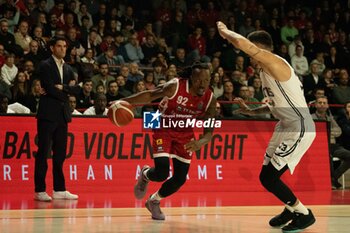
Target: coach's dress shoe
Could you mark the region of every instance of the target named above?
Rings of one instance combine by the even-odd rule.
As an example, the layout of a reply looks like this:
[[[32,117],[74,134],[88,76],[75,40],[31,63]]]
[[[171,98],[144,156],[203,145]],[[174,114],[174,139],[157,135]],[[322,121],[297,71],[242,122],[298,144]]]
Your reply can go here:
[[[68,191],[53,191],[53,199],[64,200],[76,200],[78,199],[78,195],[72,194]]]

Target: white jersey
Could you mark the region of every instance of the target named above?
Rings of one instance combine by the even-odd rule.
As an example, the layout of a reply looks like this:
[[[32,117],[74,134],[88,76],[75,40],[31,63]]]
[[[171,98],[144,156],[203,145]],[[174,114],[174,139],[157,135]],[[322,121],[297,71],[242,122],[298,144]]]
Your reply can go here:
[[[287,81],[281,82],[276,80],[268,74],[261,70],[260,75],[264,96],[268,98],[269,100],[268,106],[270,110],[274,117],[282,121],[294,121],[302,119],[308,118],[312,119],[304,96],[302,83],[300,81],[298,77],[295,73],[293,68],[288,64],[289,63],[282,58],[289,67],[291,71],[291,78]]]
[[[291,70],[291,78],[287,81],[281,82],[276,80],[262,70],[260,72],[260,76],[262,81],[263,93],[269,100],[268,106],[273,116],[281,121],[276,126],[266,151],[264,165],[267,165],[270,161],[277,170],[282,169],[286,164],[292,173],[302,157],[311,145],[315,137],[315,126],[304,97],[303,88],[302,84],[291,66],[284,60]]]

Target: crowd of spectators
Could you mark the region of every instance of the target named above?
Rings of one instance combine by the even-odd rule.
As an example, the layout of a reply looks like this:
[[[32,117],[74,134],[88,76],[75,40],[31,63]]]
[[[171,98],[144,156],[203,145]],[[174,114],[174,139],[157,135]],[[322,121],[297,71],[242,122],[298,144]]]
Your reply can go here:
[[[104,94],[108,104],[112,101],[146,89],[153,89],[158,85],[181,75],[181,71],[197,61],[210,63],[212,72],[211,86],[216,97],[222,101],[231,101],[238,96],[255,106],[265,102],[258,73],[251,65],[248,57],[219,36],[216,29],[216,22],[220,20],[226,23],[229,28],[245,36],[256,30],[267,30],[274,40],[274,52],[286,59],[292,66],[303,83],[306,100],[311,103],[315,101],[315,91],[321,89],[328,98],[330,104],[343,104],[350,100],[349,73],[350,67],[350,45],[349,41],[350,19],[350,2],[345,0],[302,1],[294,0],[211,0],[207,1],[163,0],[146,1],[78,0],[0,0],[0,94],[7,96],[9,104],[18,103],[35,114],[42,91],[36,73],[37,63],[51,55],[47,43],[48,39],[55,35],[66,37],[68,48],[65,60],[75,71],[75,79],[70,81],[70,85],[81,85],[80,95],[75,96],[76,107],[74,113],[83,112],[93,106],[98,94]],[[221,106],[220,116],[226,118],[237,117],[234,111],[238,106],[224,102]]]
[[[256,30],[265,30],[271,34],[274,44],[274,52],[290,63],[303,84],[305,96],[315,119],[329,120],[332,125],[339,124],[337,135],[340,145],[349,151],[350,119],[349,111],[350,91],[349,79],[350,63],[350,0],[208,0],[187,1],[183,0],[155,0],[149,1],[120,0],[0,0],[0,114],[10,113],[33,114],[37,111],[40,97],[45,91],[41,87],[36,69],[40,61],[50,56],[50,49],[46,44],[52,36],[65,36],[68,46],[65,61],[73,68],[75,76],[69,85],[80,85],[80,92],[68,98],[73,115],[106,115],[108,106],[113,101],[147,89],[153,89],[173,78],[183,76],[185,70],[195,62],[207,62],[211,68],[211,89],[219,101],[216,108],[218,118],[245,118],[246,116],[234,113],[238,106],[229,102],[236,97],[241,97],[252,107],[256,107],[265,102],[258,71],[251,65],[248,57],[219,36],[216,27],[216,21],[221,20],[231,29],[245,36]],[[341,167],[333,172],[333,186],[339,187],[337,180],[341,174],[350,167],[349,156],[342,156],[334,139],[334,155],[342,160]],[[150,110],[149,106],[135,108],[135,116],[140,117],[145,109]],[[328,104],[342,106],[346,108],[328,107]]]

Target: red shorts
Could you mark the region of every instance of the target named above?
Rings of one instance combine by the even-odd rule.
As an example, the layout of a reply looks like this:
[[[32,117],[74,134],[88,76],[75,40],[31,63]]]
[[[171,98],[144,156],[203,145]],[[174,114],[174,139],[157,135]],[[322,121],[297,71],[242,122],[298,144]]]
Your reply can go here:
[[[191,141],[195,139],[194,132],[182,132],[167,130],[169,131],[155,130],[153,134],[153,157],[162,157],[167,156],[164,154],[170,154],[171,157],[179,157],[180,160],[185,159],[183,160],[191,160],[192,156],[192,152],[188,152],[184,149],[184,145]],[[183,161],[188,162],[190,161]]]

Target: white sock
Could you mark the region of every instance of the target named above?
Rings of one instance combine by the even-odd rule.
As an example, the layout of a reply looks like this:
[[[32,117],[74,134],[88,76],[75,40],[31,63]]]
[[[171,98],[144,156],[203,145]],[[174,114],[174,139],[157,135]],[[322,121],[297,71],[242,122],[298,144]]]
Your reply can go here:
[[[147,173],[149,169],[149,168],[145,170],[144,169],[143,174],[147,181],[149,180],[148,175],[147,177]]]
[[[287,209],[291,212],[293,213],[294,212],[294,208],[293,207],[289,205],[285,205],[286,209]]]
[[[309,213],[308,209],[298,200],[296,204],[291,208],[293,208],[295,212],[300,213],[306,215],[310,214]]]
[[[151,195],[150,200],[155,200],[159,201],[163,198],[158,194],[158,191],[156,192],[155,193]]]

